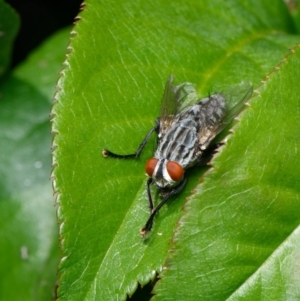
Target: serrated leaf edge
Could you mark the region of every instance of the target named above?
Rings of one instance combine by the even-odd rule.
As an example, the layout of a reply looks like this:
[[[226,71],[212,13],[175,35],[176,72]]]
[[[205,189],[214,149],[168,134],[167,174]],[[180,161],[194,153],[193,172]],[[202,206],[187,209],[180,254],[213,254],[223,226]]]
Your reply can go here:
[[[56,126],[56,120],[57,114],[55,109],[59,102],[60,95],[64,93],[62,88],[65,75],[66,71],[70,68],[69,61],[68,61],[74,50],[71,45],[73,41],[77,36],[77,32],[75,28],[78,22],[82,20],[82,17],[79,15],[74,18],[74,26],[70,33],[69,43],[68,43],[65,61],[62,64],[62,69],[59,73],[59,77],[56,85],[56,89],[55,93],[53,97],[53,104],[50,112],[51,132],[53,135],[51,149],[51,158],[52,158],[50,179],[52,180],[52,184],[53,192],[55,199],[55,206],[57,206],[56,214],[59,225],[59,244],[61,256],[60,261],[58,265],[58,277],[57,281],[56,292],[58,291],[61,281],[64,275],[61,271],[61,267],[63,263],[67,260],[68,256],[63,252],[64,238],[61,233],[64,226],[64,220],[62,216],[60,204],[61,191],[59,189],[56,179],[56,169],[58,165],[56,154],[58,151],[57,137],[59,136],[59,132]],[[79,14],[85,9],[86,3],[84,2],[80,5]],[[59,300],[61,296],[56,293],[55,300]]]

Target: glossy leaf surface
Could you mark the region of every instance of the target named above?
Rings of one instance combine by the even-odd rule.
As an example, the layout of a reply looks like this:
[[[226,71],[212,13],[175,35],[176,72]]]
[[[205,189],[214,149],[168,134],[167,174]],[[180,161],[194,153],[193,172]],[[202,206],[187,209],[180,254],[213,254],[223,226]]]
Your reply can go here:
[[[38,49],[20,66],[7,76],[0,86],[0,194],[0,265],[1,269],[0,278],[1,285],[0,294],[0,301],[13,300],[52,300],[55,288],[57,265],[59,260],[58,233],[53,194],[50,180],[51,160],[51,141],[49,115],[51,104],[51,100],[55,90],[55,85],[64,55],[68,38],[68,30],[56,35]]]
[[[148,207],[146,198],[144,168],[145,160],[153,155],[154,139],[152,139],[139,160],[119,160],[101,157],[102,148],[125,154],[134,152],[158,116],[164,85],[170,73],[176,74],[177,83],[186,81],[195,83],[201,96],[206,96],[213,86],[220,89],[247,79],[257,86],[261,80],[288,52],[287,48],[296,44],[299,40],[292,20],[284,4],[280,1],[270,4],[260,1],[204,1],[198,2],[168,1],[91,1],[87,3],[78,23],[73,30],[70,51],[59,84],[59,89],[52,112],[54,116],[53,130],[56,134],[54,140],[55,188],[58,193],[60,228],[63,256],[60,266],[60,283],[59,294],[60,300],[123,300],[134,292],[138,281],[144,285],[160,271],[173,246],[171,239],[177,223],[183,213],[181,208],[205,170],[195,168],[189,171],[189,181],[183,192],[168,203],[156,218],[153,231],[147,240],[141,240],[139,230],[144,224],[148,215]],[[230,157],[229,153],[219,164],[226,171]],[[245,131],[239,135],[253,137],[256,132],[252,127],[250,133]],[[167,297],[170,292],[158,288],[159,295]],[[180,271],[181,278],[190,273],[187,267]],[[186,241],[182,238],[176,241],[175,249]],[[222,256],[222,249],[216,248],[217,256]],[[243,140],[238,143],[241,150],[245,148]],[[218,283],[209,285],[212,291]],[[223,196],[221,192],[218,201],[222,202]],[[225,236],[230,232],[224,227]],[[240,284],[246,279],[241,275]],[[200,231],[200,226],[193,231]],[[185,226],[189,223],[185,218]],[[176,294],[176,288],[171,292]]]

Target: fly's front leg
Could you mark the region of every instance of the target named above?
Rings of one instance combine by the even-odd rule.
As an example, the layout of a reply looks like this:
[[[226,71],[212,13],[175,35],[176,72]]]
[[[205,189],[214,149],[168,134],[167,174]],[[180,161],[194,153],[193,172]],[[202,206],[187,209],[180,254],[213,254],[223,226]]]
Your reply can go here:
[[[138,158],[140,154],[144,148],[148,141],[151,135],[154,131],[158,132],[159,128],[159,121],[156,121],[156,125],[151,129],[143,140],[142,142],[135,153],[122,155],[114,153],[106,149],[104,149],[102,150],[102,154],[104,157],[123,158]]]
[[[149,205],[150,213],[151,214],[153,210],[154,206],[152,198],[150,189],[150,185],[153,183],[153,179],[151,178],[149,178],[147,182],[147,193]]]
[[[165,204],[170,197],[180,192],[182,192],[181,191],[186,183],[186,178],[184,178],[180,184],[176,187],[171,190],[155,208],[153,208],[153,204],[153,203],[150,191],[151,190],[147,191],[150,196],[149,200],[150,208],[152,203],[152,210],[150,215],[145,225],[140,231],[141,236],[144,237],[148,234],[147,233],[151,230],[153,224],[153,220],[155,216],[163,205]],[[150,201],[151,198],[151,203]]]

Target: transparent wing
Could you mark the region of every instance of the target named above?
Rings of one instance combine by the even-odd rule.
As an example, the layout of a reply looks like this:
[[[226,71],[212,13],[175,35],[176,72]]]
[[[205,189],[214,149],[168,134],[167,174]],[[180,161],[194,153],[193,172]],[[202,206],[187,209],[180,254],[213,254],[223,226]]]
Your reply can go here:
[[[178,105],[176,101],[175,100],[175,96],[176,88],[173,84],[174,77],[171,73],[168,80],[166,83],[162,101],[160,118],[160,122],[159,137],[161,137],[165,134],[168,129],[172,124],[177,110]]]
[[[220,128],[218,132],[221,132],[238,114],[242,111],[245,106],[245,103],[249,100],[252,95],[253,91],[253,88],[251,83],[247,81],[242,81],[241,83],[234,85],[231,86],[227,89],[220,93],[225,99],[226,101],[226,114],[222,122],[222,126]]]
[[[199,96],[197,92],[194,84],[187,82],[185,82],[175,87],[177,88],[175,96],[176,99],[178,104],[178,109],[177,113],[181,112],[182,111],[186,108],[193,105],[199,101]]]
[[[247,82],[242,82],[237,85],[233,85],[228,88],[221,93],[211,95],[207,98],[200,100],[199,105],[198,119],[199,125],[198,140],[199,138],[199,149],[205,150],[213,139],[238,115],[245,106],[246,101],[251,97],[253,89],[251,83]],[[186,113],[191,114],[189,109]]]
[[[176,88],[173,84],[174,76],[171,74],[168,79],[166,83],[162,100],[161,109],[160,119],[167,119],[172,116],[176,114],[177,106],[176,102],[175,101],[175,94]]]
[[[161,109],[160,122],[160,136],[164,135],[176,119],[176,115],[185,108],[191,105],[196,103],[199,98],[194,85],[187,82],[177,85],[173,85],[174,77],[171,73],[167,82],[166,83],[162,101]]]

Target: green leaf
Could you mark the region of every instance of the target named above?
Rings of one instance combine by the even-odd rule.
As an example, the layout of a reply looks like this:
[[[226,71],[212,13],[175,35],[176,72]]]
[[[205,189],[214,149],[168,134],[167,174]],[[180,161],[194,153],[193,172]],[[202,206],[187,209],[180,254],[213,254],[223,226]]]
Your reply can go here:
[[[68,30],[57,34],[38,49],[1,84],[0,115],[0,255],[0,264],[2,271],[0,278],[2,286],[0,292],[0,300],[52,300],[56,278],[56,272],[59,254],[57,232],[57,225],[51,183],[49,179],[51,162],[50,152],[51,146],[49,115],[54,88],[66,46]]]
[[[186,81],[195,83],[201,96],[206,96],[212,86],[224,87],[245,80],[253,81],[254,87],[280,60],[288,52],[287,48],[293,46],[299,41],[291,18],[283,2],[268,3],[260,1],[203,1],[199,2],[169,1],[96,1],[90,0],[74,30],[69,53],[62,76],[59,81],[59,89],[53,109],[55,139],[54,164],[55,188],[58,194],[60,229],[63,257],[60,266],[59,300],[124,300],[127,294],[132,294],[137,286],[137,281],[144,284],[154,277],[156,272],[160,272],[172,246],[170,242],[177,222],[182,214],[181,208],[205,170],[190,169],[188,183],[183,192],[164,206],[155,220],[154,228],[148,239],[142,240],[139,236],[139,229],[144,225],[149,213],[145,189],[144,160],[152,156],[154,139],[149,144],[139,160],[104,159],[101,154],[102,147],[123,154],[134,152],[158,116],[163,88],[170,73],[174,73],[178,83]],[[182,239],[176,241],[176,249],[186,242]],[[189,270],[185,268],[176,275],[188,275]],[[164,291],[163,295],[168,296],[170,292]],[[256,133],[253,127],[250,136]],[[196,234],[201,228],[194,228]],[[189,223],[185,218],[185,226]],[[225,236],[228,229],[224,228]]]
[[[186,214],[180,222],[180,228],[175,237],[176,248],[167,266],[168,270],[162,275],[163,281],[160,282],[155,290],[158,296],[155,300],[245,300],[299,300],[300,296],[299,254],[300,250],[300,215],[298,210],[300,203],[300,188],[299,184],[300,170],[299,144],[300,140],[300,108],[298,79],[300,75],[300,48],[296,47],[296,53],[287,58],[259,90],[260,94],[250,101],[250,107],[243,114],[239,125],[235,127],[234,134],[229,138],[226,146],[213,162],[213,168],[206,176],[202,185],[198,186],[185,208]],[[177,277],[183,270],[188,272],[182,277]],[[163,292],[169,291],[168,298]]]
[[[300,233],[299,229],[300,215],[298,210],[300,203],[300,192],[298,178],[300,167],[299,147],[300,143],[300,108],[298,79],[300,75],[300,48],[296,47],[296,53],[287,58],[259,90],[260,94],[250,101],[250,108],[242,115],[240,123],[235,129],[226,146],[213,162],[214,168],[206,176],[202,185],[198,186],[185,208],[186,214],[182,220],[175,240],[176,248],[168,265],[168,270],[162,275],[163,279],[156,288],[158,296],[155,300],[169,300],[170,292],[174,300],[191,299],[214,300],[296,300],[300,298],[299,271]],[[184,279],[177,277],[181,270],[189,270]],[[169,291],[168,297],[164,292]]]
[[[19,28],[20,21],[18,16],[12,8],[2,0],[0,0],[0,77],[5,72],[9,64],[12,48],[13,42]]]

